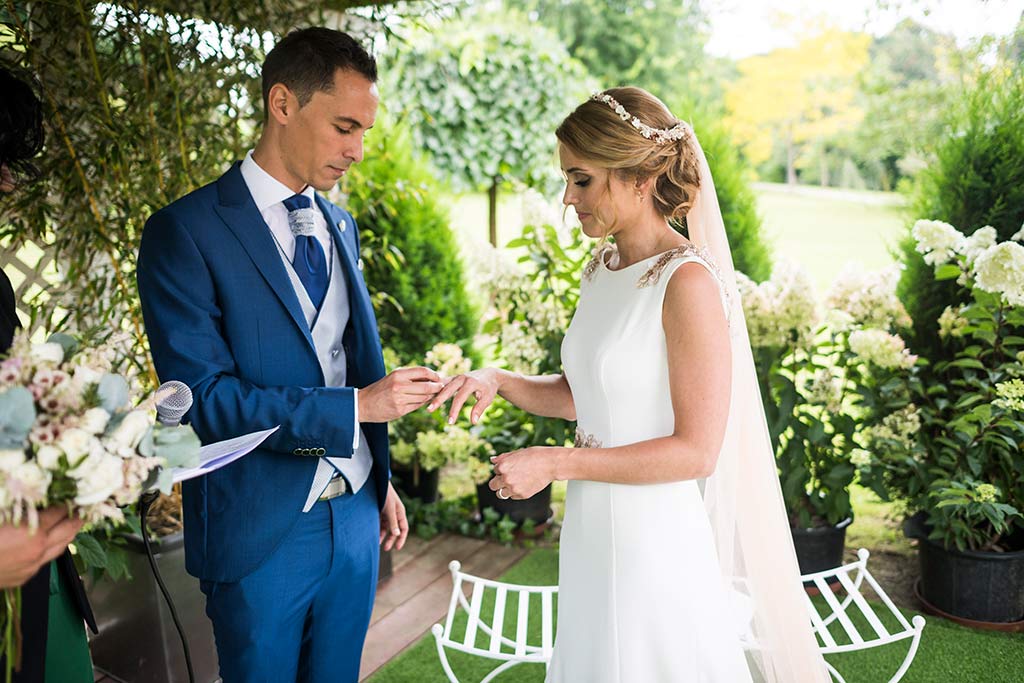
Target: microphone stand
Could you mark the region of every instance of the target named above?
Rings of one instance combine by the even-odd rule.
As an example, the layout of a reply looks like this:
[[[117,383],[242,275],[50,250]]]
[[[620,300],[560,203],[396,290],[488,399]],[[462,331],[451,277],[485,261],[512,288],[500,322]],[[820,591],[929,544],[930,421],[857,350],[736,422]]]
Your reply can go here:
[[[142,494],[139,501],[142,537],[147,556],[151,569],[168,607],[181,641],[188,675],[189,683],[195,683],[195,678],[190,650],[184,630],[168,590],[163,580],[155,559],[150,542],[147,521],[147,515],[150,508],[159,496],[159,491],[147,491]]]

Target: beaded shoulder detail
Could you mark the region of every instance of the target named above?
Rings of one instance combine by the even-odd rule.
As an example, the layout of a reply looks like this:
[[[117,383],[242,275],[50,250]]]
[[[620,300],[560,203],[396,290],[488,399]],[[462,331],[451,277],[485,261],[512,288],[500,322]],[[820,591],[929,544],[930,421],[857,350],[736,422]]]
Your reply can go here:
[[[593,435],[589,434],[580,428],[578,426],[575,431],[574,446],[576,448],[602,448],[602,443]]]
[[[593,251],[592,257],[583,270],[583,279],[590,280],[606,255],[616,250],[615,244],[606,242],[595,247]]]
[[[727,318],[731,323],[732,303],[725,281],[717,264],[706,247],[697,247],[688,243],[661,254],[654,263],[637,281],[637,288],[643,288],[653,286],[659,281],[664,270],[673,260],[686,257],[694,257],[707,265],[720,290]]]

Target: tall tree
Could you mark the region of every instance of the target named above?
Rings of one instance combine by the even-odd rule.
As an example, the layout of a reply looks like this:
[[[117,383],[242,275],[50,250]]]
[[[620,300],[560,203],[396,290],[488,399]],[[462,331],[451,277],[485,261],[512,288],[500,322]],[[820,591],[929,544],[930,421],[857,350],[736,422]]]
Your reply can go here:
[[[603,88],[627,85],[640,86],[666,100],[681,92],[713,87],[713,80],[703,78],[701,70],[705,62],[703,51],[709,29],[708,19],[698,0],[647,0],[641,3],[630,0],[526,0],[521,6],[541,24],[552,27],[565,43],[570,54],[583,63]]]
[[[795,47],[777,49],[765,55],[751,57],[738,62],[739,78],[727,88],[725,100],[731,125],[751,161],[756,164],[768,160],[777,140],[785,149],[787,183],[797,183],[796,170],[800,154],[822,144],[837,133],[853,128],[861,119],[863,111],[856,105],[858,75],[867,63],[870,36],[827,27],[816,35],[804,39]],[[822,183],[827,183],[827,174],[823,174]]]
[[[418,148],[427,150],[434,162],[457,187],[489,192],[489,240],[496,245],[496,216],[498,191],[503,182],[515,178],[532,187],[547,187],[554,179],[555,127],[589,91],[589,80],[583,67],[569,56],[557,36],[514,13],[467,17],[413,37],[408,48],[396,55],[389,90],[394,93],[401,116],[411,125]]]

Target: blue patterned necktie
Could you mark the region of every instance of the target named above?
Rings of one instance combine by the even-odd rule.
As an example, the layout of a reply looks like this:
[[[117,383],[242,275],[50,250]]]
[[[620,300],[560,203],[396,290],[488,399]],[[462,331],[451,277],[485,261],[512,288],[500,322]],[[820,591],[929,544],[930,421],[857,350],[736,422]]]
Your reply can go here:
[[[309,196],[297,194],[284,200],[283,204],[287,208],[289,226],[295,238],[295,247],[293,266],[300,280],[304,286],[315,308],[319,310],[327,291],[329,283],[329,274],[323,248],[313,234],[315,216]]]

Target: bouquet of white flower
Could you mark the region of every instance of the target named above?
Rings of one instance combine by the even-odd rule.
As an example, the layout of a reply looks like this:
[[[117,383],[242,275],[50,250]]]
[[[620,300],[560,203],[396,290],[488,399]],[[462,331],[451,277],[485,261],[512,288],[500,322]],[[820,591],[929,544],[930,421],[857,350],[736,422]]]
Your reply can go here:
[[[141,403],[133,401],[127,380],[112,371],[115,349],[110,344],[79,350],[76,340],[66,335],[52,335],[46,343],[32,344],[26,333],[16,337],[8,355],[0,364],[0,523],[24,524],[33,530],[38,523],[38,510],[54,506],[67,506],[69,515],[83,519],[88,527],[124,522],[122,507],[136,502],[143,491],[160,483],[166,493],[170,488],[170,468],[198,464],[200,443],[190,428],[165,429],[154,423],[155,396]],[[0,633],[4,634],[2,647],[9,670],[17,648],[10,625],[19,620],[20,589],[5,590],[3,609],[0,613]]]

